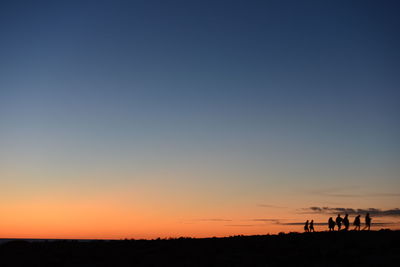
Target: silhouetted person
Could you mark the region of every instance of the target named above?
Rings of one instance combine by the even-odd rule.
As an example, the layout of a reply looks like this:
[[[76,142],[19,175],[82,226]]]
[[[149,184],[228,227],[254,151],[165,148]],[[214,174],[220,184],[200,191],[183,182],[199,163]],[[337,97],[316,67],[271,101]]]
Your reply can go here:
[[[360,230],[361,223],[360,220],[360,215],[357,215],[355,219],[353,224],[354,224],[355,227],[354,230]]]
[[[345,214],[345,218],[344,216],[342,223],[343,221],[344,229],[342,230],[347,231],[348,231],[350,223],[348,218],[348,214]]]
[[[340,215],[339,213],[336,219],[336,224],[338,228],[338,231],[342,230],[341,229],[342,220],[343,220],[340,216]]]
[[[304,230],[305,232],[309,232],[309,221],[307,220],[304,226]]]
[[[314,227],[314,222],[312,219],[309,225],[309,231],[311,232],[315,232]]]
[[[364,226],[363,230],[368,229],[369,232],[371,225],[371,219],[369,213],[367,213],[365,219],[365,228]]]
[[[331,216],[328,221],[329,232],[330,231],[334,231],[335,223],[333,219],[332,218]]]

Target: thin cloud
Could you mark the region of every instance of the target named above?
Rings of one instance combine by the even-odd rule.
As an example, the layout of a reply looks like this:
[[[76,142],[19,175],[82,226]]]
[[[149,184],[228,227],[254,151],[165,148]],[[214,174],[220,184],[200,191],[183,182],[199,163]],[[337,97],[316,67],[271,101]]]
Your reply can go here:
[[[229,222],[233,220],[227,219],[215,218],[212,218],[208,219],[198,219],[193,221],[209,222]]]
[[[286,207],[279,206],[267,204],[257,204],[258,207],[269,208],[277,208],[279,209],[284,208],[288,208]]]
[[[274,219],[253,219],[253,221],[262,221],[276,223],[274,224],[285,226],[298,226],[303,225],[306,223],[304,222],[282,222],[282,220]],[[373,225],[376,226],[383,226],[399,224],[399,222],[373,222]],[[326,226],[329,224],[326,222],[314,222],[314,225],[317,226]]]
[[[336,187],[332,188],[329,188],[311,191],[307,193],[328,197],[347,198],[357,198],[376,197],[400,197],[400,193],[348,193],[349,189],[354,191],[359,190],[361,189],[358,187]]]
[[[331,197],[346,198],[356,198],[375,197],[399,197],[400,195],[400,194],[394,193],[372,193],[358,194],[354,194],[336,193],[320,193],[320,195]]]
[[[304,222],[280,222],[277,224],[281,225],[292,226],[303,225],[306,223]],[[327,223],[319,222],[314,222],[314,225],[318,225],[323,226],[328,225]]]
[[[223,226],[232,227],[248,227],[261,226],[259,225],[245,224],[228,224],[230,225],[225,225]]]
[[[228,224],[224,226],[233,226],[242,227],[259,226],[264,226],[268,225],[263,223],[267,223],[280,224],[280,219],[270,218],[255,218],[257,219],[253,219],[245,220],[246,221],[253,222],[257,222],[257,224]]]
[[[379,197],[400,197],[400,193],[372,193],[374,194],[369,194],[370,196]]]
[[[398,208],[386,210],[378,209],[374,208],[362,209],[347,208],[339,207],[332,208],[328,207],[319,207],[315,206],[313,207],[305,208],[302,213],[311,214],[316,214],[314,213],[321,214],[345,214],[354,215],[370,213],[371,216],[379,217],[388,216],[400,216],[400,209]]]
[[[394,225],[398,224],[398,222],[372,222],[372,225],[375,226],[387,226]],[[279,225],[292,226],[298,226],[303,225],[306,223],[304,222],[289,222],[285,223],[279,223]],[[314,222],[314,225],[319,226],[327,226],[328,224],[329,223],[319,222]]]
[[[199,219],[193,219],[181,220],[180,223],[183,224],[194,224],[204,222],[232,222],[232,220],[231,219],[215,218],[201,218]]]
[[[263,222],[268,222],[277,223],[281,220],[279,219],[268,219],[270,218],[266,219],[262,218],[256,218],[258,219],[253,219],[250,221]]]

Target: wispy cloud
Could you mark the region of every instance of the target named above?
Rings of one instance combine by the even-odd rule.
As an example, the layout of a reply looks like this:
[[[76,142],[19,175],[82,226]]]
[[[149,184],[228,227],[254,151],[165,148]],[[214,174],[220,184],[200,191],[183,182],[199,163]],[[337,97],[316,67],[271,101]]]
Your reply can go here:
[[[294,226],[300,225],[304,225],[306,223],[304,222],[280,222],[277,224],[281,225]],[[314,222],[314,225],[327,225],[327,223],[321,222]]]
[[[207,218],[205,219],[196,219],[192,221],[210,222],[228,222],[233,221],[229,219],[213,218]]]
[[[253,219],[250,221],[261,222],[265,222],[285,226],[297,226],[304,225],[306,221],[292,221],[284,219],[274,219],[268,218],[262,219],[264,218],[260,218],[258,219]],[[374,220],[373,225],[376,226],[385,226],[396,225],[400,224],[400,222],[383,221],[378,221]],[[317,226],[326,226],[329,224],[326,222],[318,222],[314,221],[314,225]],[[313,208],[308,208],[314,212],[308,212],[311,213],[315,213],[314,210],[319,207],[311,207]],[[319,208],[322,209],[324,208]]]
[[[216,222],[214,223],[221,222],[232,222],[232,220],[231,219],[217,218],[202,218],[198,219],[183,219],[179,221],[179,223],[184,224],[195,224],[203,222]]]
[[[232,227],[249,227],[258,226],[260,225],[245,224],[227,224],[229,225],[225,225],[223,226]]]
[[[228,224],[224,226],[242,227],[250,227],[255,226],[253,227],[259,226],[267,226],[269,222],[270,224],[280,224],[280,219],[272,218],[255,218],[257,219],[253,219],[243,220],[246,221],[251,222],[255,222],[255,224]]]
[[[263,222],[268,222],[277,223],[281,220],[279,219],[272,219],[266,218],[268,219],[260,218],[256,218],[258,219],[253,219],[250,221]]]
[[[277,224],[281,225],[292,226],[296,226],[303,225],[306,223],[304,222],[280,222]],[[398,224],[398,222],[373,222],[373,226],[386,226]],[[314,225],[319,226],[326,226],[329,224],[326,222],[314,222]]]
[[[376,193],[372,192],[365,192],[359,193],[361,192],[355,192],[360,190],[360,188],[358,187],[335,187],[331,188],[328,188],[310,191],[307,193],[311,194],[323,196],[327,197],[348,198],[355,198],[376,197],[400,197],[400,193],[387,193],[380,192]],[[348,192],[351,191],[353,192]]]
[[[374,197],[400,197],[400,193],[372,193],[370,194],[364,194],[367,195]]]
[[[303,213],[310,214],[314,213],[321,214],[345,214],[354,215],[370,213],[371,216],[381,217],[386,216],[400,216],[400,209],[398,208],[386,210],[378,209],[374,208],[362,209],[347,208],[339,207],[332,208],[328,207],[310,207],[308,208],[302,209]]]
[[[355,194],[347,193],[349,194],[343,193],[328,193],[324,192],[326,193],[318,193],[321,195],[330,197],[347,198],[356,198],[375,197],[400,197],[400,194],[394,193],[371,193]]]
[[[268,204],[257,204],[258,207],[269,208],[275,208],[279,209],[286,208],[288,207],[279,206]]]

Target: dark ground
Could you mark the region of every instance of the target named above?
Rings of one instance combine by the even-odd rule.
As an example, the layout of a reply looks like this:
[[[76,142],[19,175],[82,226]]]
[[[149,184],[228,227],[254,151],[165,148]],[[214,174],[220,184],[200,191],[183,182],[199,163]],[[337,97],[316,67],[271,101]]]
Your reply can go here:
[[[253,236],[239,236],[223,238],[194,239],[184,238],[164,240],[94,241],[89,242],[67,241],[39,242],[13,241],[0,245],[0,266],[113,266],[285,266],[400,266],[400,231],[381,231],[366,232],[324,232],[301,234],[296,233],[277,235]]]

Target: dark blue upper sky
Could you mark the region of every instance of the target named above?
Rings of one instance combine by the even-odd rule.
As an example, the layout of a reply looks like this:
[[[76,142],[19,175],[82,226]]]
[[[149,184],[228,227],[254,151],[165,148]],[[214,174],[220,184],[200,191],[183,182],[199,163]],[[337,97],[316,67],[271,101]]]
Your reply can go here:
[[[130,169],[132,164],[139,168],[187,168],[195,172],[207,170],[216,177],[221,173],[237,172],[242,186],[253,179],[271,179],[279,185],[281,175],[296,186],[311,179],[316,186],[329,185],[334,179],[358,184],[369,176],[371,190],[379,184],[385,192],[398,188],[400,67],[400,3],[395,1],[106,1],[0,1],[0,132],[2,147],[0,157],[10,165],[41,165],[63,170],[107,166],[111,169]]]

